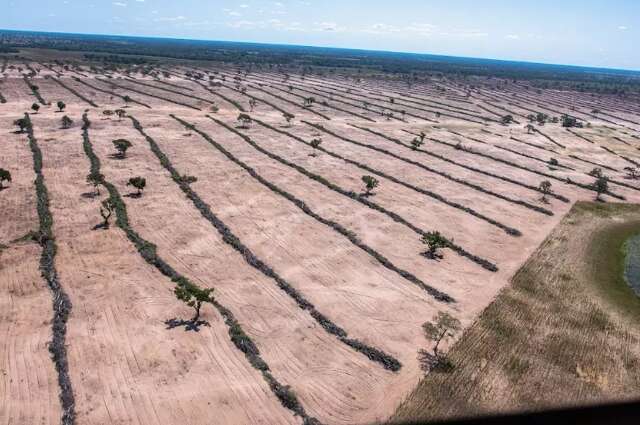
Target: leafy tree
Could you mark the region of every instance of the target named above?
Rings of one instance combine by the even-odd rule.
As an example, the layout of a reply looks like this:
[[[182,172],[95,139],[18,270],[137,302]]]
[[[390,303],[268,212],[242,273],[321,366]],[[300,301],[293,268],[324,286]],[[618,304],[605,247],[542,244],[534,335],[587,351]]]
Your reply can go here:
[[[449,314],[445,312],[440,311],[434,318],[432,322],[425,322],[422,326],[425,338],[436,343],[435,344],[432,349],[434,362],[431,362],[431,367],[439,365],[446,361],[446,359],[439,350],[440,343],[445,339],[452,338],[461,327],[460,321]]]
[[[417,150],[424,142],[423,139],[416,137],[411,142],[412,148],[413,150]]]
[[[113,112],[118,116],[119,120],[126,116],[126,111],[123,109],[117,109]]]
[[[254,109],[257,105],[257,101],[255,99],[251,98],[249,101],[250,110],[252,113]]]
[[[97,195],[99,195],[100,194],[99,187],[103,180],[104,182],[104,175],[99,173],[95,174],[96,173],[91,173],[87,175],[86,180],[87,183],[93,185]]]
[[[365,194],[366,196],[370,196],[373,189],[374,189],[379,185],[379,181],[374,177],[369,175],[364,175],[361,179],[365,185]]]
[[[143,191],[146,186],[146,179],[142,177],[138,176],[134,177],[133,177],[128,180],[127,186],[133,186],[138,192],[137,191],[137,196],[141,196]]]
[[[548,162],[550,166],[558,166],[559,164],[558,160],[555,158],[550,158],[550,160]]]
[[[238,115],[237,120],[240,124],[240,128],[247,129],[250,125],[252,121],[251,117],[248,114],[242,113]]]
[[[602,169],[598,167],[594,168],[588,173],[588,174],[593,177],[598,178],[602,177],[603,175]]]
[[[132,98],[128,95],[124,95],[122,98],[125,103],[126,104],[128,105],[132,100]]]
[[[448,247],[452,244],[438,231],[432,231],[425,233],[422,237],[422,243],[427,246],[427,250],[425,253],[426,257],[434,259],[443,257],[438,252],[439,249]]]
[[[219,107],[216,105],[212,105],[210,109],[212,113],[216,113],[219,112]]]
[[[61,119],[61,124],[63,129],[67,129],[70,128],[73,123],[73,120],[66,115],[64,115]]]
[[[544,203],[548,203],[548,201],[547,196],[552,193],[551,189],[552,185],[548,180],[545,180],[541,182],[539,186],[539,190],[543,195],[541,199]]]
[[[441,113],[439,112],[435,112],[435,116],[436,118],[440,118],[441,117]]]
[[[322,143],[322,139],[318,138],[314,138],[316,139],[311,140],[310,144],[311,146],[314,150],[312,154],[311,155],[315,157],[316,155],[317,157],[317,149],[320,145]]]
[[[103,228],[109,228],[109,220],[115,210],[115,206],[111,198],[103,200],[100,209],[100,213],[104,221],[102,225]]]
[[[511,115],[506,115],[501,118],[501,120],[502,124],[507,125],[513,122],[514,120],[513,116]]]
[[[0,168],[0,190],[4,189],[3,184],[4,181],[11,182],[12,182],[12,179],[11,174],[9,171],[2,168]]]
[[[315,102],[315,98],[313,97],[309,97],[304,99],[304,107],[311,107]]]
[[[118,152],[117,156],[123,159],[126,157],[126,151],[133,145],[128,140],[124,139],[119,139],[111,141],[115,147]]]
[[[627,173],[629,179],[635,179],[633,180],[640,178],[640,174],[638,168],[632,167],[625,167],[624,169]]]
[[[603,175],[598,176],[600,177],[596,177],[596,180],[593,185],[594,190],[597,192],[596,200],[601,201],[601,195],[607,192],[608,192],[608,181],[609,181],[608,177],[607,177]]]
[[[31,109],[35,112],[33,113],[37,113],[39,111],[40,107],[40,105],[36,103],[33,103],[31,107]]]
[[[14,125],[18,126],[20,130],[20,133],[22,133],[27,129],[30,127],[30,120],[26,118],[21,118],[14,121]]]
[[[202,289],[190,284],[182,284],[175,286],[174,293],[177,299],[186,303],[190,307],[194,308],[195,314],[192,320],[193,324],[197,322],[200,316],[200,310],[204,302],[213,303],[214,299],[212,295],[213,288]]]
[[[62,101],[61,100],[57,102],[57,106],[59,110],[59,112],[61,112],[66,108],[66,104]]]
[[[288,126],[289,126],[290,128],[292,120],[296,117],[294,115],[288,112],[283,112],[283,116],[286,121]]]
[[[535,127],[531,124],[527,124],[525,128],[526,128],[528,134],[530,134],[535,131]]]

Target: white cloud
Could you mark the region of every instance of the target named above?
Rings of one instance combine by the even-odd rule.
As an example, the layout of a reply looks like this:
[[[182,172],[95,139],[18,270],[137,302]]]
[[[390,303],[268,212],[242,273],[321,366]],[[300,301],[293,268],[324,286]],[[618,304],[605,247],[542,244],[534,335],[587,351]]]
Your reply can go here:
[[[520,38],[520,36],[516,34],[508,34],[510,35],[506,35],[505,38],[511,40],[519,40]]]
[[[112,4],[115,6],[122,7],[126,7],[127,5],[126,3],[118,2],[113,2]]]
[[[187,18],[185,16],[179,15],[180,16],[170,17],[161,17],[154,19],[157,22],[174,22],[185,21]]]
[[[624,31],[628,29],[628,27],[626,26],[620,25],[622,26],[618,26],[618,30]]]

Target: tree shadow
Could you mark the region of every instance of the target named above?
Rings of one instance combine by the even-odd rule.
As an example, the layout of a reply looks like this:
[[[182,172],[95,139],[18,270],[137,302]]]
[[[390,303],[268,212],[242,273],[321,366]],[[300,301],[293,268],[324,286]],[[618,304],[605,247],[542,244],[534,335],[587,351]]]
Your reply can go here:
[[[141,198],[142,194],[143,193],[134,192],[130,192],[132,193],[129,193],[122,196],[125,197],[135,199]]]
[[[108,157],[111,159],[118,160],[122,160],[126,159],[126,157],[118,153],[113,153],[108,155]]]
[[[436,252],[435,253],[431,253],[428,251],[424,251],[426,252],[422,252],[421,255],[428,259],[436,261],[439,261],[443,259],[444,257],[444,255],[440,253]]]
[[[99,196],[99,193],[98,193],[94,191],[90,192],[82,193],[81,196],[83,198],[89,199],[93,199]]]
[[[103,223],[105,222],[101,223],[100,223],[94,226],[93,226],[92,230],[94,231],[102,229],[106,230],[109,229],[109,223]]]
[[[436,355],[424,349],[420,349],[418,352],[418,359],[420,366],[421,370],[426,373],[432,372],[441,373],[450,373],[456,368],[453,364],[446,356],[440,355]]]
[[[192,320],[187,320],[175,318],[164,320],[164,324],[167,326],[166,330],[171,330],[175,328],[184,326],[185,331],[192,331],[199,332],[201,326],[211,327],[208,321],[204,320],[200,320],[196,321]]]

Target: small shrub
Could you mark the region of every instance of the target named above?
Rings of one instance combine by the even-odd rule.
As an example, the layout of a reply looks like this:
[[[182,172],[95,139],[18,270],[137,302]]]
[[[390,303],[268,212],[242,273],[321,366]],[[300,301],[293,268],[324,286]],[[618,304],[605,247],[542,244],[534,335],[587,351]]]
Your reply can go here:
[[[118,116],[119,120],[126,116],[126,111],[123,109],[117,109],[113,112]]]
[[[596,192],[597,193],[596,198],[596,200],[601,201],[601,195],[608,192],[608,181],[609,181],[608,177],[602,175],[598,177],[596,177],[596,181],[593,184],[593,188]]]
[[[57,104],[57,105],[59,112],[61,112],[66,108],[66,104],[62,101],[58,101]]]
[[[33,103],[31,107],[31,109],[35,112],[33,113],[37,113],[39,111],[40,107],[41,106],[36,103]]]
[[[115,206],[112,200],[110,198],[103,201],[100,208],[100,213],[104,221],[103,220],[102,228],[109,228],[109,220],[115,210]]]
[[[19,127],[19,132],[22,133],[31,126],[30,120],[26,118],[21,118],[16,120],[15,120],[13,124]]]
[[[128,180],[127,186],[133,186],[136,190],[137,188],[137,196],[141,196],[143,191],[146,186],[146,180],[144,177],[136,176],[137,177],[133,177]]]
[[[71,127],[73,123],[73,120],[66,115],[61,118],[61,125],[63,129],[67,129]]]
[[[422,243],[427,246],[427,250],[424,254],[429,258],[433,259],[442,257],[442,255],[438,253],[438,249],[449,247],[452,243],[447,239],[438,231],[432,231],[424,234],[422,238]]]
[[[415,150],[416,150],[424,143],[423,138],[421,139],[416,137],[411,141],[412,149]]]
[[[640,178],[640,174],[637,167],[625,167],[624,169],[627,173],[627,177],[630,179],[635,179],[633,180]]]
[[[11,174],[9,171],[2,168],[0,168],[0,190],[4,189],[3,184],[4,181],[11,182],[12,180]]]
[[[541,199],[543,203],[548,203],[548,201],[547,196],[552,193],[551,189],[552,185],[548,180],[545,180],[541,182],[539,186],[539,190],[543,195]]]
[[[214,288],[207,288],[203,289],[191,284],[184,285],[177,285],[174,290],[174,293],[177,299],[184,302],[195,310],[195,315],[191,320],[194,324],[198,321],[202,304],[206,302],[211,303],[214,301],[212,294]]]
[[[99,188],[100,184],[104,181],[104,175],[99,173],[95,174],[94,173],[90,173],[86,178],[86,182],[94,187],[95,192],[98,196],[100,193]]]
[[[252,121],[251,117],[248,114],[242,113],[238,115],[237,120],[240,124],[240,128],[247,129],[248,129]]]
[[[310,144],[311,146],[314,150],[312,154],[311,155],[315,157],[316,155],[317,157],[317,149],[320,145],[322,143],[322,139],[320,138],[316,138],[312,140],[311,140]]]
[[[370,196],[372,194],[372,190],[379,186],[379,182],[375,177],[368,175],[364,175],[361,179],[365,185],[365,194],[366,196]]]

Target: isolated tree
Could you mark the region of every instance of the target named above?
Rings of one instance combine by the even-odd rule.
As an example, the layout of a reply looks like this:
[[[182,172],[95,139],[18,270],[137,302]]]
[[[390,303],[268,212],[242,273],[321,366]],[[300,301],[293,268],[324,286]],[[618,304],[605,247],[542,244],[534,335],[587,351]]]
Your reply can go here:
[[[128,140],[124,139],[116,139],[118,140],[113,140],[112,142],[117,151],[118,151],[117,156],[122,159],[126,158],[126,151],[133,145]]]
[[[212,105],[210,108],[210,109],[212,113],[216,113],[219,112],[219,107],[216,105]]]
[[[289,126],[290,128],[292,120],[296,117],[294,115],[288,112],[283,112],[283,116],[286,121],[288,126]]]
[[[28,129],[30,125],[30,123],[29,119],[25,118],[21,118],[14,121],[14,125],[18,126],[19,128],[20,133],[22,133],[26,130],[24,129]]]
[[[4,189],[3,184],[4,181],[11,182],[12,182],[11,174],[9,171],[2,168],[0,168],[0,190]]]
[[[200,316],[200,310],[204,302],[213,303],[214,299],[212,295],[213,288],[202,289],[192,284],[187,283],[177,285],[174,290],[174,293],[177,299],[184,302],[195,310],[195,314],[191,321],[195,324],[197,322]]]
[[[62,101],[58,101],[57,104],[57,105],[59,112],[61,112],[66,108],[66,104]]]
[[[439,249],[449,247],[451,243],[438,231],[432,231],[424,234],[421,239],[422,243],[427,246],[427,250],[424,254],[429,258],[434,259],[443,257],[438,252]]]
[[[257,105],[257,101],[255,99],[251,98],[249,101],[250,110],[252,113],[254,109]]]
[[[128,105],[132,100],[130,96],[126,95],[124,95],[123,98],[122,98],[126,105]]]
[[[502,124],[507,125],[513,122],[514,120],[513,116],[511,115],[504,115],[506,116],[502,116],[501,120]]]
[[[379,184],[379,182],[375,177],[368,175],[364,175],[361,179],[365,185],[365,196],[370,196],[372,192],[372,190],[376,188]]]
[[[531,124],[527,124],[525,128],[526,128],[528,134],[531,134],[534,130],[535,132],[535,127]]]
[[[598,178],[602,177],[603,175],[602,169],[598,167],[594,168],[588,173],[588,174],[593,177]]]
[[[33,103],[31,107],[31,109],[35,112],[33,113],[37,113],[39,111],[40,107],[40,105],[36,103]]]
[[[633,180],[640,178],[640,174],[638,170],[638,168],[632,167],[625,167],[624,169],[627,173],[627,177],[630,179],[635,179]]]
[[[558,166],[559,164],[558,160],[555,158],[550,158],[550,160],[548,162],[550,166]]]
[[[102,228],[109,228],[109,220],[115,210],[115,206],[111,198],[102,201],[100,209],[100,213],[104,221],[103,220]]]
[[[143,191],[146,186],[146,180],[144,177],[136,176],[137,177],[133,177],[128,180],[127,186],[133,186],[136,190],[137,188],[137,196],[141,196]]]
[[[315,102],[315,98],[313,97],[309,97],[304,99],[304,107],[311,107]]]
[[[435,116],[436,118],[440,118],[441,117],[441,113],[439,112],[435,112]]]
[[[412,149],[415,150],[416,150],[424,143],[423,139],[416,137],[411,141]]]
[[[539,190],[543,195],[541,199],[542,202],[547,203],[548,203],[548,201],[547,196],[552,193],[551,189],[552,185],[548,180],[543,180],[539,185]]]
[[[425,338],[435,343],[432,349],[435,362],[431,362],[430,366],[432,367],[441,364],[446,360],[439,350],[440,343],[444,340],[454,336],[455,334],[461,327],[460,321],[449,314],[445,312],[440,311],[431,322],[425,322],[422,326]]]
[[[110,118],[113,114],[114,116],[114,111],[110,110],[105,110],[102,112],[105,117]]]
[[[64,115],[61,119],[61,124],[63,129],[67,129],[70,128],[73,123],[73,120],[66,115]]]
[[[597,194],[596,196],[596,200],[601,201],[601,195],[607,193],[608,191],[608,181],[609,181],[608,177],[602,175],[598,177],[597,176],[596,180],[593,185],[593,189],[595,190]]]
[[[322,143],[322,139],[318,138],[314,138],[316,139],[311,140],[310,144],[313,149],[313,154],[312,152],[311,156],[317,156],[317,149],[320,145]]]
[[[103,180],[104,182],[104,175],[100,173],[91,173],[87,175],[86,180],[87,183],[92,185],[94,188],[96,195],[100,195],[99,187]]]
[[[237,120],[240,124],[240,128],[247,129],[250,125],[252,121],[251,117],[248,114],[242,113],[238,115]]]
[[[117,116],[118,116],[119,120],[126,116],[126,111],[123,109],[117,109],[114,111]]]

